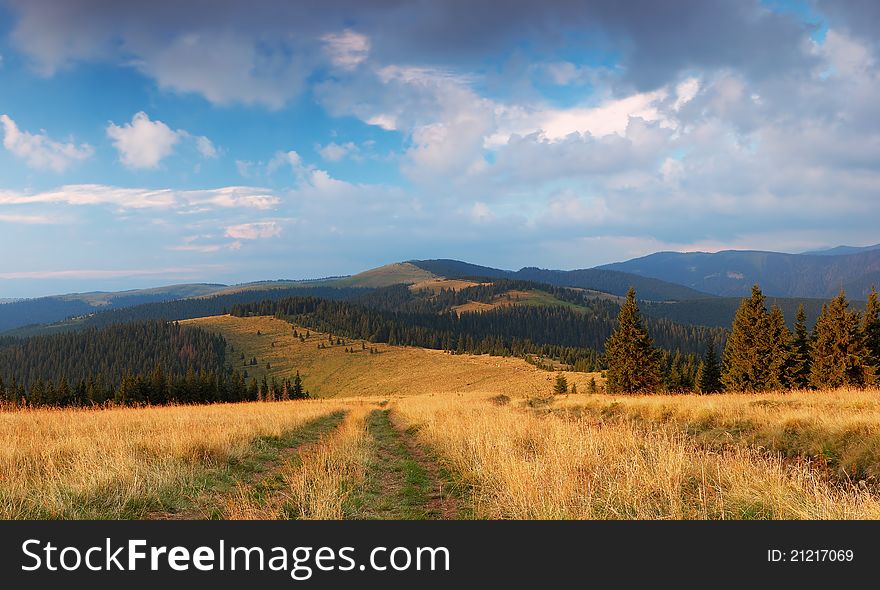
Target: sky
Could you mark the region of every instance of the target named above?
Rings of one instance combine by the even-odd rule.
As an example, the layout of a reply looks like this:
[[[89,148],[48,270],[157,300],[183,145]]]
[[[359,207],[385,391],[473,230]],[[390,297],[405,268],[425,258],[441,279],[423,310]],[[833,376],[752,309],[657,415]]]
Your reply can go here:
[[[664,250],[762,249],[795,252],[840,244],[865,245],[880,242],[880,3],[873,0],[649,0],[606,1],[370,0],[231,1],[227,0],[0,0],[0,299],[194,282],[236,283],[256,280],[344,275],[396,261],[448,257],[496,267],[584,268]]]

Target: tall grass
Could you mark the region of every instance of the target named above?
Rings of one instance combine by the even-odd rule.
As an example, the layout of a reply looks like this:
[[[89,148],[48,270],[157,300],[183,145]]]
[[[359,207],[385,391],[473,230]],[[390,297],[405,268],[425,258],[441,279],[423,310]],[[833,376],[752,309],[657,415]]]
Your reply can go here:
[[[544,415],[470,396],[420,396],[396,400],[394,409],[404,421],[419,428],[419,435],[440,454],[448,468],[459,474],[470,487],[476,518],[572,519],[856,519],[880,517],[880,502],[867,491],[830,485],[809,468],[793,468],[782,461],[744,447],[717,452],[706,452],[680,433],[663,428],[647,430],[628,423],[599,424],[589,417]]]
[[[653,429],[662,423],[686,434],[704,448],[719,449],[734,445],[748,446],[777,452],[789,458],[803,458],[812,461],[815,468],[826,470],[839,479],[872,485],[880,483],[880,390],[841,389],[836,391],[700,396],[571,396],[553,405],[563,412],[578,413],[584,410],[601,421],[635,421]]]
[[[312,419],[337,409],[341,404],[323,401],[92,410],[65,410],[47,409],[0,412],[0,518],[140,518],[184,494],[194,494],[212,478],[222,477],[233,465],[248,460],[261,451],[261,437],[278,437]]]
[[[339,427],[316,444],[300,448],[293,460],[281,466],[276,475],[277,482],[274,492],[262,497],[253,495],[253,491],[240,486],[225,506],[224,517],[233,520],[261,520],[293,518],[315,520],[339,520],[345,518],[347,502],[355,487],[363,482],[370,453],[365,419],[371,408],[361,405],[353,408]]]

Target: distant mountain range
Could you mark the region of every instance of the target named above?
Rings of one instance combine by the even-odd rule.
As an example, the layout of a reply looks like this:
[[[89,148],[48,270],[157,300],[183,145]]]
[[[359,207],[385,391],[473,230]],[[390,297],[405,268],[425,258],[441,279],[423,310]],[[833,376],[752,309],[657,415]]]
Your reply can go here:
[[[526,267],[516,271],[504,270],[471,264],[454,260],[442,259],[438,260],[413,260],[408,263],[439,276],[450,278],[503,278],[524,280],[545,283],[552,285],[588,289],[620,296],[625,295],[630,286],[635,288],[640,299],[662,301],[700,299],[713,296],[689,287],[659,279],[620,271],[600,269],[555,270]]]
[[[872,285],[880,286],[880,245],[864,248],[839,247],[819,253],[805,254],[791,254],[757,251],[723,251],[715,253],[695,252],[661,252],[623,262],[604,265],[598,268],[665,280],[718,296],[744,297],[748,295],[752,286],[757,283],[766,295],[783,297],[831,298],[843,288],[852,299],[864,300]]]
[[[449,259],[412,260],[371,269],[355,275],[312,280],[288,280],[266,281],[230,286],[218,284],[186,284],[112,293],[98,292],[6,301],[0,299],[0,333],[35,324],[50,324],[100,311],[128,308],[143,304],[270,289],[308,287],[351,287],[374,288],[403,283],[413,284],[440,279],[513,279],[592,291],[601,296],[622,297],[630,287],[634,287],[646,313],[680,322],[726,327],[741,298],[748,295],[753,284],[757,284],[784,309],[790,321],[798,304],[804,303],[809,317],[815,318],[823,302],[844,288],[852,301],[864,301],[872,285],[880,285],[880,244],[864,247],[843,246],[801,254],[755,251],[687,252],[661,252],[630,260],[587,269],[558,270],[527,267],[516,270],[506,270]]]
[[[832,256],[854,254],[867,251],[880,250],[880,244],[873,245],[860,247],[847,246],[843,245],[827,249],[804,252],[801,254],[810,255]]]

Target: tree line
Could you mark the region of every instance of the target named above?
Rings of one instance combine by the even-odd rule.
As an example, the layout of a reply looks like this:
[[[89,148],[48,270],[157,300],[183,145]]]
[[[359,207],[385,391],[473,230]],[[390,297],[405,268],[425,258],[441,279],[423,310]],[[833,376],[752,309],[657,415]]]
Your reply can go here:
[[[34,406],[79,406],[113,404],[125,405],[182,403],[186,404],[308,398],[299,374],[287,380],[248,378],[246,371],[232,370],[226,358],[227,342],[223,337],[192,326],[183,326],[175,322],[148,321],[116,325],[101,329],[91,328],[82,331],[21,339],[5,339],[0,348],[0,403]]]
[[[823,390],[847,386],[862,387],[880,383],[880,306],[876,289],[872,288],[864,311],[851,310],[844,291],[824,305],[812,330],[808,329],[803,305],[798,309],[793,330],[789,330],[782,310],[774,304],[767,310],[766,299],[759,286],[755,284],[749,298],[743,299],[735,317],[720,362],[713,344],[708,344],[693,380],[693,389],[705,393],[728,391],[747,392],[798,389]],[[617,326],[605,346],[607,390],[613,393],[648,393],[662,390],[664,385],[662,355],[642,321],[632,288],[618,316]]]
[[[602,299],[584,300],[579,308],[563,306],[505,306],[482,312],[456,313],[448,309],[424,312],[387,310],[354,301],[334,301],[305,297],[292,298],[233,306],[231,313],[238,316],[271,315],[318,330],[370,341],[445,350],[455,353],[486,354],[523,357],[529,355],[551,358],[581,371],[594,371],[603,369],[602,349],[613,328],[615,314],[619,306],[616,302]],[[681,355],[698,355],[707,341],[719,346],[724,340],[724,330],[699,326],[686,326],[663,320],[650,320],[651,328],[657,335],[661,347],[669,351],[673,360],[678,352],[677,367],[685,367]],[[407,298],[400,289],[389,291],[401,301]],[[375,297],[379,290],[367,297]]]

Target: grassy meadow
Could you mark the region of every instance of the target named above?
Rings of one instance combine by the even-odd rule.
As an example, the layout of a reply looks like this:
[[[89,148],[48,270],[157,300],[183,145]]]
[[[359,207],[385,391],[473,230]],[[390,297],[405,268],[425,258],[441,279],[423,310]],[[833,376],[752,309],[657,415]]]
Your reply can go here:
[[[540,396],[551,394],[556,374],[541,370],[521,359],[480,355],[452,355],[443,351],[371,343],[361,340],[345,339],[345,344],[319,349],[318,344],[328,345],[328,335],[311,330],[305,343],[293,336],[294,327],[298,334],[305,334],[306,329],[272,317],[238,317],[226,315],[183,321],[210,331],[221,332],[235,351],[226,353],[234,367],[247,370],[250,377],[274,376],[280,379],[290,377],[298,370],[303,378],[305,387],[312,395],[321,397],[390,396],[450,392]],[[586,391],[591,377],[602,380],[598,373],[565,372],[568,381],[580,391]],[[255,357],[259,360],[255,367],[245,364]],[[379,354],[370,354],[369,347],[374,348]]]
[[[275,319],[220,316],[191,321],[224,334],[231,344],[230,359],[258,357],[250,374],[288,377],[298,370],[317,399],[302,401],[89,410],[0,409],[0,518],[290,519],[880,519],[880,392],[847,390],[750,395],[615,396],[586,393],[589,374],[565,373],[581,394],[552,396],[555,373],[542,371],[520,359],[447,354],[441,351],[370,344],[380,352],[371,354],[356,341],[319,349],[328,336],[314,332],[302,343],[289,324]]]

